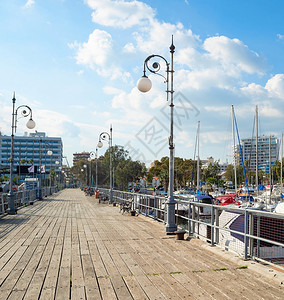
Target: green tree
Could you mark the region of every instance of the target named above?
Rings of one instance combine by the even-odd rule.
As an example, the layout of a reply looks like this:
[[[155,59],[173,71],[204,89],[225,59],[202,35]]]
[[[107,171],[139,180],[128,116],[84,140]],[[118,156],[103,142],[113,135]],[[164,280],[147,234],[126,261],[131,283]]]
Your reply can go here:
[[[143,174],[142,170],[143,170],[142,164],[141,163],[137,161],[133,161],[129,158],[126,160],[121,160],[118,165],[115,172],[115,176],[118,187],[123,190],[127,188],[129,182],[137,182],[139,179]]]
[[[192,174],[196,179],[196,174],[193,174],[194,167],[194,161],[177,157],[176,157],[174,161],[174,174],[175,178],[174,182],[176,186],[184,186],[188,185],[192,178]],[[152,182],[152,177],[159,177],[160,181],[164,186],[167,192],[169,180],[169,157],[164,157],[159,161],[155,159],[153,166],[149,170],[147,177],[147,182]]]

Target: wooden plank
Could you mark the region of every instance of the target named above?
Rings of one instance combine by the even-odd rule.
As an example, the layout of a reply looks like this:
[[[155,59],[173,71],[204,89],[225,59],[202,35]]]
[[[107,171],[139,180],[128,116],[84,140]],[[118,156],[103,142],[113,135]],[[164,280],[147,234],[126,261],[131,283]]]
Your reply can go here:
[[[94,267],[92,263],[91,256],[89,255],[83,255],[81,256],[82,260],[83,270],[85,284],[85,288],[87,299],[90,300],[90,299],[97,300],[102,299],[101,297],[100,290],[98,284]]]
[[[14,297],[14,294],[18,294],[18,291],[22,291],[24,296],[26,292],[31,281],[33,277],[37,266],[41,258],[44,247],[42,246],[38,246],[29,261],[26,267],[21,276],[17,282],[11,293],[10,297]],[[34,242],[38,244],[40,242],[35,240]]]
[[[39,298],[41,291],[47,272],[48,268],[51,258],[55,244],[56,239],[54,238],[50,238],[52,239],[49,239],[48,243],[44,251],[40,261],[37,267],[33,277],[27,290],[25,297],[25,299],[35,299]],[[39,244],[41,246],[42,246],[40,242]]]

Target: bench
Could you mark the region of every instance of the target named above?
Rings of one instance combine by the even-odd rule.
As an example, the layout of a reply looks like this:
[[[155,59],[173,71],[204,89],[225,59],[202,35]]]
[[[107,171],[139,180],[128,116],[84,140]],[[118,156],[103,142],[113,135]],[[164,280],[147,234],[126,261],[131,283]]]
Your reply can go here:
[[[100,196],[99,194],[99,203],[103,202],[107,202],[109,199],[110,198],[106,195],[101,194],[103,195]]]
[[[120,204],[120,213],[121,211],[123,215],[125,213],[123,212],[128,212],[128,214],[131,210],[132,206],[132,201],[128,202],[124,202]]]

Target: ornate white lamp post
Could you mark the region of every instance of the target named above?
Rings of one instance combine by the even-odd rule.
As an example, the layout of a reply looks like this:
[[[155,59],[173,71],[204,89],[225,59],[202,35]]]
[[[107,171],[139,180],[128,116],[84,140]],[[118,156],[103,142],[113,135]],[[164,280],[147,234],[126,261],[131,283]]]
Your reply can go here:
[[[14,93],[12,101],[13,105],[12,112],[12,124],[11,129],[12,127],[11,140],[11,146],[10,167],[10,189],[9,194],[8,209],[8,213],[10,214],[14,214],[16,213],[14,201],[13,180],[14,158],[14,134],[16,133],[18,112],[20,109],[22,117],[26,117],[30,116],[30,118],[26,124],[27,128],[32,129],[35,127],[35,123],[32,118],[32,110],[29,106],[25,105],[20,106],[15,109],[16,98],[15,97],[15,93]]]
[[[51,179],[52,175],[51,177],[52,163],[52,158],[53,152],[50,150],[48,150],[47,153],[50,157],[50,167],[49,174],[50,180],[49,181],[50,193],[51,195]]]
[[[95,152],[93,151],[90,152],[90,158],[89,156],[90,164],[90,173],[91,187],[93,184],[92,168],[92,160],[95,156],[96,162],[96,189],[97,187],[97,152],[98,150],[97,147]]]
[[[86,187],[88,185],[87,182],[88,178],[87,177],[87,166],[85,163],[83,166],[84,170],[85,168],[86,176]]]
[[[176,202],[173,197],[174,183],[174,154],[173,131],[173,111],[174,107],[173,100],[173,92],[174,94],[173,85],[173,72],[174,74],[173,65],[173,55],[175,51],[175,47],[173,44],[173,36],[172,39],[172,43],[170,47],[171,59],[171,64],[162,56],[158,55],[151,55],[146,58],[144,62],[144,67],[143,76],[139,80],[137,84],[137,88],[142,92],[147,92],[151,89],[152,85],[151,81],[146,75],[146,68],[152,73],[162,76],[164,78],[167,85],[166,93],[167,95],[167,101],[170,100],[170,126],[169,149],[169,186],[167,206],[167,214],[166,227],[165,229],[167,234],[170,234],[177,230],[177,227],[175,223],[175,206]],[[159,73],[160,69],[160,65],[158,62],[154,62],[150,67],[149,65],[150,61],[154,58],[158,58],[165,62],[166,68],[166,77]]]
[[[109,203],[113,203],[113,193],[112,176],[112,125],[110,128],[110,133],[104,132],[101,133],[99,137],[99,141],[97,145],[98,148],[102,148],[103,146],[102,140],[106,140],[108,139],[109,144],[110,162],[110,196]]]

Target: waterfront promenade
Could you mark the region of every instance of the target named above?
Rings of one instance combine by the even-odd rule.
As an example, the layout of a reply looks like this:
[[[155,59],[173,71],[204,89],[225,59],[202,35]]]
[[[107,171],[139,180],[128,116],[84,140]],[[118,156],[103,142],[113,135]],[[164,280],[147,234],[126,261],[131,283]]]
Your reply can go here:
[[[283,299],[284,292],[283,285],[263,277],[259,273],[244,267],[247,262],[235,263],[209,251],[193,240],[177,241],[174,236],[166,236],[162,224],[142,216],[132,216],[120,213],[119,208],[106,204],[100,204],[92,197],[87,197],[78,189],[68,189],[19,210],[17,215],[4,216],[0,221],[0,299],[31,299],[63,299],[112,299],[258,299]]]

